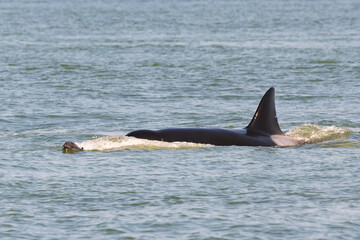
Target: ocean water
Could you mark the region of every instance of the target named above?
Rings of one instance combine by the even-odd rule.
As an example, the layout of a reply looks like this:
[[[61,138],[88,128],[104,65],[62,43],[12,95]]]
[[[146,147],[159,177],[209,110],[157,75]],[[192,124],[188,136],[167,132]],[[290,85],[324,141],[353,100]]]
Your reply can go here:
[[[346,239],[360,239],[360,4],[357,0],[334,1],[220,1],[164,1],[129,1],[101,0],[75,1],[20,0],[0,2],[0,239]],[[220,147],[187,143],[162,143],[124,138],[125,133],[138,129],[159,129],[173,127],[199,127],[242,128],[249,123],[262,96],[269,87],[275,87],[277,114],[281,129],[309,143],[303,146],[286,148],[247,147]],[[61,150],[65,141],[74,141],[86,147],[88,151],[68,152]]]

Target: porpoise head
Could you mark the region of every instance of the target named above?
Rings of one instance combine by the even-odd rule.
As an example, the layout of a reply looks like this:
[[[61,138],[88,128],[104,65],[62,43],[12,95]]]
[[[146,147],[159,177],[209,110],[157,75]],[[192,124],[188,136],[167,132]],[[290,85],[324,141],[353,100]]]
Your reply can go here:
[[[72,150],[83,150],[83,148],[81,148],[76,144],[73,142],[65,142],[63,146],[63,149]]]

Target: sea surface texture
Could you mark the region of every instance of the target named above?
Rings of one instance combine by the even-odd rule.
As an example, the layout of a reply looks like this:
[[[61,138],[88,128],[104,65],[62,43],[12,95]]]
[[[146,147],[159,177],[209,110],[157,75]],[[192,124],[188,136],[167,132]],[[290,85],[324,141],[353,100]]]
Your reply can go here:
[[[192,1],[140,0],[68,1],[28,0],[0,1],[0,239],[282,239],[360,239],[360,4],[359,0],[327,1],[246,0]],[[222,128],[242,128],[248,125],[262,96],[271,87],[275,87],[277,115],[281,129],[308,144],[296,147],[225,147],[186,143],[165,143],[124,137],[128,132],[139,129],[157,129],[177,127]],[[67,141],[73,141],[84,147],[84,151],[62,151],[62,144]]]

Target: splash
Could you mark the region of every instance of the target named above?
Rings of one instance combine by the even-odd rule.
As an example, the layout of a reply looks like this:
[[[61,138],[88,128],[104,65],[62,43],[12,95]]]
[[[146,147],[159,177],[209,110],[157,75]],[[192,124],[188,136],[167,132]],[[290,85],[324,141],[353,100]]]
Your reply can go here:
[[[184,142],[170,142],[156,141],[144,139],[140,139],[132,137],[122,136],[105,136],[107,137],[102,137],[90,140],[85,141],[80,143],[75,143],[84,150],[93,151],[107,151],[112,150],[135,149],[179,149],[200,148],[205,147],[211,145],[204,144],[200,144]]]
[[[303,124],[305,125],[295,127],[294,129],[286,133],[288,135],[306,144],[311,144],[325,141],[346,139],[350,136],[351,130],[347,128],[340,127],[334,126],[327,126],[323,127],[313,124]]]

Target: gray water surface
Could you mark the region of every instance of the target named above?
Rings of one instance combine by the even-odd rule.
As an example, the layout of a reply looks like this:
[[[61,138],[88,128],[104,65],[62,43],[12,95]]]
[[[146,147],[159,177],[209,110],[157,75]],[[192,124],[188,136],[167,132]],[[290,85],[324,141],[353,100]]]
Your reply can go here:
[[[360,239],[360,122],[360,3],[355,0],[333,1],[119,1],[0,1],[0,239],[303,239]],[[271,86],[276,88],[277,117],[284,132],[307,123],[348,128],[352,131],[348,139],[335,140],[291,148],[235,147],[163,148],[159,149],[139,148],[114,151],[87,151],[70,154],[63,153],[61,146],[66,140],[80,142],[104,136],[123,135],[135,129],[158,129],[172,127],[204,127],[243,128],[249,123],[263,94]]]

